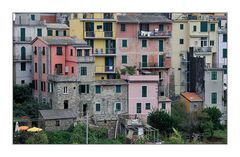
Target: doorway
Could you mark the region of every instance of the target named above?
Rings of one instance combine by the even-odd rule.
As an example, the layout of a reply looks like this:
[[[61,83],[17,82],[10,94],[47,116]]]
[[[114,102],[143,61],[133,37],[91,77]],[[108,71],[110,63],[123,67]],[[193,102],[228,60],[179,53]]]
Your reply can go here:
[[[86,116],[87,112],[87,104],[83,104],[83,116]]]

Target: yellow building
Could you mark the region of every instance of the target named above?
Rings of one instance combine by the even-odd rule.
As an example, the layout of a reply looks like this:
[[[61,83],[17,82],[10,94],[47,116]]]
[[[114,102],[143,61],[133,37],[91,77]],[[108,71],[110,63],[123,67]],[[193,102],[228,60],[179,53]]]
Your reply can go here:
[[[206,66],[213,67],[213,60],[216,54],[217,50],[217,42],[218,44],[217,37],[217,21],[213,19],[209,18],[209,16],[200,14],[198,15],[192,15],[177,13],[172,14],[173,22],[173,27],[172,31],[174,35],[172,36],[171,41],[171,46],[172,66],[174,73],[175,90],[175,94],[178,95],[182,92],[187,91],[187,67],[189,63],[187,60],[187,52],[192,51],[194,56],[199,57],[205,57]]]
[[[114,13],[75,13],[71,15],[70,24],[70,36],[76,36],[77,38],[85,40],[93,49],[93,53],[95,57],[95,62],[96,66],[95,71],[96,80],[105,79],[112,79],[116,77],[115,64],[116,66],[116,14]]]

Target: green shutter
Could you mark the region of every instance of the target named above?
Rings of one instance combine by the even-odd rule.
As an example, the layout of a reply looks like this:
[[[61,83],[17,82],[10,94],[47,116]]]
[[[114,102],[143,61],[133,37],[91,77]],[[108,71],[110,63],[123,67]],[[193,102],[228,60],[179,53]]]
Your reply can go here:
[[[207,32],[208,28],[208,22],[206,21],[202,22],[201,23],[200,31],[203,32]]]
[[[87,85],[87,93],[89,93],[89,85]]]
[[[48,36],[52,36],[52,30],[48,30]]]
[[[87,75],[87,67],[81,67],[81,75]]]
[[[89,56],[89,49],[85,49],[84,52],[85,52],[85,56]]]
[[[122,40],[122,47],[127,47],[127,40]]]
[[[116,85],[116,93],[121,93],[121,85]]]
[[[212,71],[211,74],[211,80],[217,80],[217,72],[216,71]]]
[[[20,39],[21,41],[25,41],[25,28],[20,28]]]
[[[217,93],[211,93],[211,103],[213,104],[217,104]]]
[[[142,40],[142,47],[145,48],[147,47],[147,40]]]
[[[124,55],[122,57],[122,64],[127,64],[127,57],[128,56]]]
[[[77,49],[77,56],[82,56],[82,49]]]
[[[142,67],[147,67],[148,63],[147,59],[147,55],[142,55]]]
[[[31,20],[34,21],[35,21],[35,15],[31,15]]]
[[[223,65],[224,73],[225,74],[227,74],[227,65]]]
[[[227,58],[227,49],[223,49],[223,58]]]
[[[211,24],[210,27],[210,31],[215,31],[215,24]]]
[[[164,59],[163,55],[159,55],[159,67],[164,67]]]
[[[96,89],[96,94],[97,94],[101,93],[101,86],[98,86],[97,84]]]
[[[165,25],[161,24],[159,26],[159,31],[162,32],[164,31],[164,26]]]
[[[137,103],[136,108],[136,113],[141,113],[141,103]]]
[[[37,36],[42,36],[42,29],[38,28],[37,31]]]
[[[23,62],[21,64],[21,71],[26,71],[26,64],[27,63]]]
[[[162,102],[162,109],[166,109],[166,102]]]
[[[223,42],[227,42],[227,34],[223,34]]]
[[[23,45],[23,47],[21,47],[21,60],[25,60],[26,58],[26,49]]]
[[[116,111],[121,111],[121,103],[116,103]]]
[[[151,107],[150,103],[146,103],[145,105],[145,109],[148,110],[152,109],[151,108]]]
[[[62,47],[57,47],[57,55],[62,55]]]
[[[147,86],[142,86],[142,97],[147,97]]]
[[[101,107],[99,103],[96,103],[96,110],[98,113],[101,109]]]
[[[163,40],[159,40],[159,52],[163,52],[164,46],[163,44]]]

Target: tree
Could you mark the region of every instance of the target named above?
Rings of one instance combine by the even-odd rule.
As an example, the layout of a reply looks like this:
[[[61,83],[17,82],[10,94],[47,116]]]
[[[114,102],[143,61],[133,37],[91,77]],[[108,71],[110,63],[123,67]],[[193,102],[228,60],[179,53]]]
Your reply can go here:
[[[175,128],[171,128],[173,129],[173,133],[169,139],[169,140],[164,143],[171,144],[184,144],[184,140],[183,140],[181,135]]]
[[[157,129],[158,129],[161,134],[168,135],[170,134],[173,126],[173,120],[166,112],[157,110],[158,111],[151,112],[148,116],[148,124]]]
[[[32,99],[32,88],[31,90],[30,86],[26,85],[20,85],[22,86],[16,85],[14,85],[13,92],[13,99],[15,103],[22,103],[30,99]]]
[[[26,141],[27,144],[48,144],[48,138],[46,133],[42,131],[42,132],[37,133],[33,133]]]
[[[222,117],[222,113],[221,112],[218,108],[214,107],[210,107],[203,109],[203,112],[206,112],[208,114],[210,118],[213,123],[213,127],[215,130],[221,128],[220,119]]]
[[[120,73],[124,75],[126,74],[133,75],[136,73],[136,66],[126,66],[126,67],[120,70]]]

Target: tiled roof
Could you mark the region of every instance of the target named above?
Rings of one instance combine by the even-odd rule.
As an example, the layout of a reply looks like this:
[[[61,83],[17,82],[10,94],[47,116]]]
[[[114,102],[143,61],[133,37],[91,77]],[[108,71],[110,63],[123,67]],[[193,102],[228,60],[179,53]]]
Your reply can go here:
[[[46,23],[47,28],[54,29],[69,29],[69,28],[66,24],[54,23]]]
[[[195,93],[191,92],[184,92],[186,93],[181,93],[181,95],[185,98],[190,101],[203,101],[202,98]]]
[[[117,22],[119,22],[122,23],[120,22],[125,23],[138,23],[138,21],[136,17],[137,16],[129,15],[121,15],[117,16]]]
[[[164,16],[160,15],[147,14],[141,15],[142,14],[137,14],[135,15],[123,15],[117,16],[117,22],[122,23],[170,23],[173,22]]]
[[[40,114],[44,117],[42,118],[46,120],[55,119],[65,119],[72,118],[76,118],[76,114],[74,113],[72,109],[52,109],[50,110],[39,110]]]
[[[109,79],[107,80],[98,80],[93,83],[96,85],[125,85],[126,84],[127,86],[127,82],[121,79]]]

